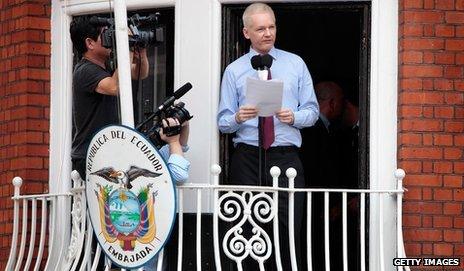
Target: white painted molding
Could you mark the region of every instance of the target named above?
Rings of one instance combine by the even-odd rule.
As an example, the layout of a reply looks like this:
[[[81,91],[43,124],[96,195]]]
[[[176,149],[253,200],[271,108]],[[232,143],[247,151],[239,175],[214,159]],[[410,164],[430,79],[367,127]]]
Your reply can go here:
[[[52,0],[51,35],[51,51],[50,114],[50,141],[49,174],[49,193],[55,193],[68,192],[72,185],[70,173],[71,171],[71,132],[72,126],[71,117],[72,113],[71,70],[72,56],[68,52],[72,45],[69,36],[69,19],[58,0]],[[50,266],[59,266],[58,260],[60,253],[68,247],[70,232],[70,225],[63,223],[58,223],[55,229],[53,251],[48,253],[56,257],[50,258]],[[69,200],[59,199],[57,212],[57,216],[64,221],[71,221],[70,206]]]
[[[192,164],[190,171],[190,182],[207,182],[212,184],[213,180],[210,174],[210,166],[219,162],[219,135],[216,122],[216,117],[219,98],[221,57],[221,3],[216,0],[177,0],[175,14],[175,86],[180,86],[186,82],[192,82],[193,88],[182,99],[194,117],[191,121],[189,145],[192,146],[186,155]],[[185,197],[184,205],[187,212],[195,210],[194,193]],[[212,212],[212,195],[204,195],[202,205],[205,212]]]
[[[108,12],[110,5],[110,1],[100,0],[86,0],[88,1],[80,0],[71,0],[66,3],[62,1],[62,5],[67,7],[67,14],[74,16],[74,15],[91,14],[99,13]],[[136,10],[154,8],[171,7],[175,5],[175,0],[159,0],[155,1],[135,0],[126,0],[127,10]],[[111,8],[114,9],[114,3],[115,2],[111,1]]]
[[[370,100],[370,145],[369,162],[370,170],[369,177],[371,189],[388,189],[397,187],[393,174],[397,167],[397,101],[398,91],[397,87],[398,73],[398,1],[372,0],[371,27],[371,57]],[[379,215],[376,211],[379,206],[378,197],[370,201],[370,270],[379,270],[380,262],[379,252],[374,249],[383,237],[385,248],[385,270],[394,270],[390,260],[394,257],[397,245],[390,241],[395,239],[396,234],[395,229],[396,218],[395,207],[395,197],[389,197],[383,202],[384,234],[380,236],[379,227]]]

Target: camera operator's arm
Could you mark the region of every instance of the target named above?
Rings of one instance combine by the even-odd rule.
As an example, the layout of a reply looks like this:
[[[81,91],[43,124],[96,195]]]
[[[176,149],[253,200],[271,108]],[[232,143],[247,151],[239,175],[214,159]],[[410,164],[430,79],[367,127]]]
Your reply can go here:
[[[177,182],[184,181],[188,179],[188,172],[190,164],[183,156],[183,152],[182,147],[179,141],[181,136],[180,134],[168,137],[164,133],[162,128],[160,131],[160,136],[162,140],[169,144],[164,146],[159,150],[163,157],[167,162],[168,168],[169,168],[173,178]],[[170,126],[178,125],[178,120],[171,118],[166,119],[168,120],[163,120],[163,127],[167,127],[167,121],[169,121]]]
[[[137,79],[139,70],[138,67],[140,67],[140,76],[142,80],[148,76],[148,61],[146,53],[146,49],[142,49],[141,54],[130,52],[130,62],[136,62],[136,64],[132,64],[131,71],[132,79]],[[111,77],[107,77],[101,80],[98,84],[96,88],[96,92],[106,95],[111,95],[115,96],[119,94],[118,77],[118,69],[116,69]],[[135,58],[140,57],[140,61]]]
[[[182,147],[186,147],[188,146],[189,130],[189,121],[185,121],[182,125],[180,135],[179,141]]]
[[[149,64],[147,56],[147,49],[145,48],[135,48],[134,52],[133,53],[133,57],[131,71],[131,75],[133,80],[141,79],[145,79],[148,75],[149,69]]]
[[[107,95],[111,95],[115,96],[118,95],[118,88],[119,90],[118,83],[118,70],[116,69],[111,77],[107,77],[101,80],[98,84],[95,90],[97,92],[101,94]]]

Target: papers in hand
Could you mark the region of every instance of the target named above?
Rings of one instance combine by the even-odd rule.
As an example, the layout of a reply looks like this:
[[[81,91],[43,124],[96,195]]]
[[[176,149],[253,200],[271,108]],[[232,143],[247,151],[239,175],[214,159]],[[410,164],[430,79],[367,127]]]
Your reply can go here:
[[[255,106],[258,110],[258,116],[266,117],[275,115],[275,112],[281,110],[282,104],[283,82],[278,80],[261,80],[249,77],[247,78],[246,93],[245,101],[246,105],[250,105]]]

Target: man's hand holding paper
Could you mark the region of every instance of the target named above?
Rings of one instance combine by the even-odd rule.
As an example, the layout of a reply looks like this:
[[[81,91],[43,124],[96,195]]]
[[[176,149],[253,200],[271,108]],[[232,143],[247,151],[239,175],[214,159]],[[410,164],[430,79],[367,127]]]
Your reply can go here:
[[[283,109],[276,112],[276,117],[283,123],[290,124],[288,125],[293,125],[294,121],[294,114],[292,110],[288,109]]]
[[[255,106],[248,106],[244,105],[246,106],[241,106],[235,116],[235,119],[237,123],[243,123],[243,122],[256,117],[258,112],[258,111]]]
[[[283,86],[283,82],[276,80],[260,80],[253,78],[247,78],[246,95],[245,99],[247,106],[254,107],[258,110],[257,115],[262,117],[273,116],[277,112],[281,111],[282,104]]]

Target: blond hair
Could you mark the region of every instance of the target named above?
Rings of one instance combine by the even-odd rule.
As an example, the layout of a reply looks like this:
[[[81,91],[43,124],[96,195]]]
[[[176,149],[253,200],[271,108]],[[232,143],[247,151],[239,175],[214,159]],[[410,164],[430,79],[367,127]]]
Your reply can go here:
[[[244,26],[245,27],[249,27],[251,24],[251,16],[255,14],[263,13],[267,13],[271,15],[275,23],[275,17],[274,13],[272,9],[269,5],[262,3],[253,3],[246,8],[243,14],[242,18]]]

